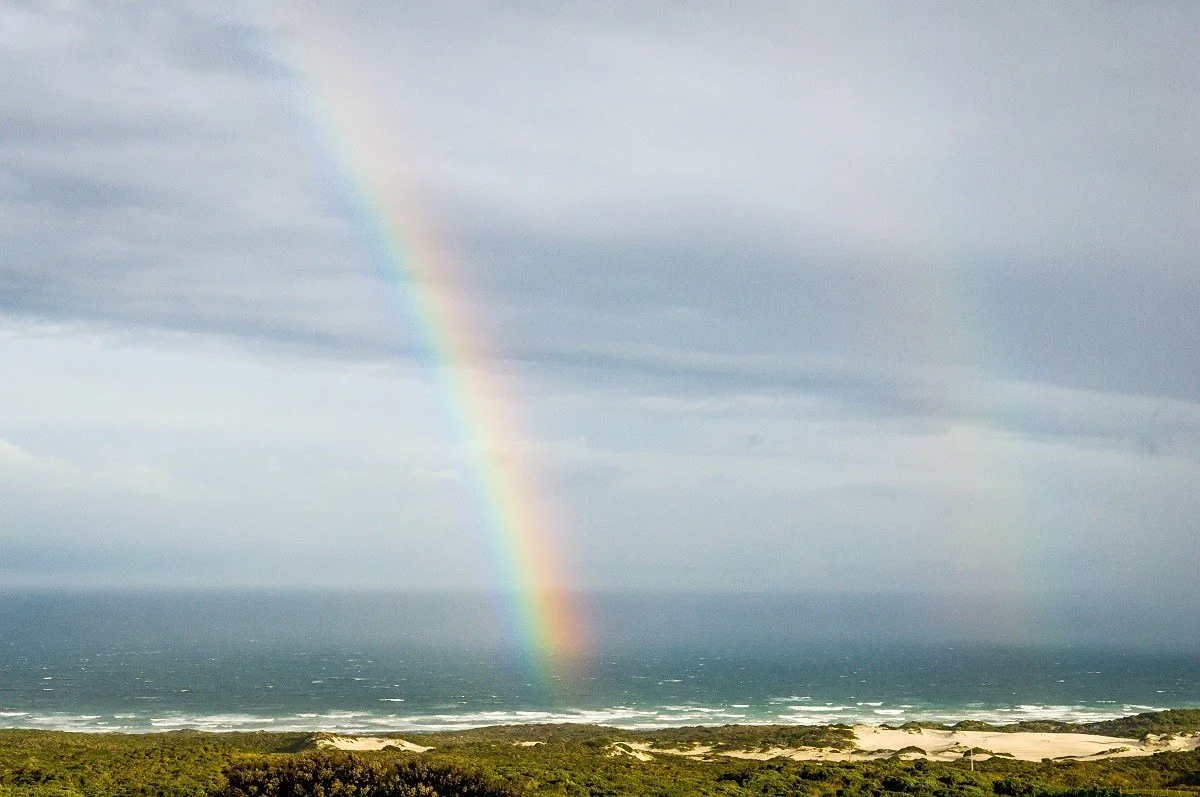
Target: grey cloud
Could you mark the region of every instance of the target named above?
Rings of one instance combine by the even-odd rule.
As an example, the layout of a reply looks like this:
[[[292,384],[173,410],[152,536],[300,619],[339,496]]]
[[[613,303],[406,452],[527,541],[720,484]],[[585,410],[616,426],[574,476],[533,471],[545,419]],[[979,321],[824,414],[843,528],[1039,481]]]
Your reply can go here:
[[[224,71],[174,56],[179,41],[213,44],[211,24],[192,30],[193,13],[169,5],[143,17],[128,18],[116,7],[95,6],[82,15],[27,14],[46,29],[39,61],[10,51],[7,87],[15,101],[0,146],[0,165],[8,187],[3,225],[8,247],[0,269],[0,310],[46,320],[79,320],[323,343],[326,350],[369,338],[377,349],[391,325],[375,297],[383,295],[362,259],[339,208],[319,192],[309,154],[290,126],[295,86],[282,71],[247,70],[235,57]],[[30,85],[38,91],[17,96],[17,88]]]
[[[1178,4],[1159,17],[1129,11],[1024,5],[974,14],[948,8],[901,14],[875,6],[857,7],[855,21],[813,12],[808,27],[850,42],[850,55],[808,51],[794,28],[756,31],[758,48],[712,30],[742,31],[757,22],[754,12],[731,18],[707,8],[711,31],[684,24],[658,31],[666,44],[640,62],[647,71],[587,65],[526,75],[530,63],[486,50],[487,76],[477,78],[464,61],[447,77],[424,79],[420,63],[403,72],[405,102],[428,113],[431,180],[454,202],[470,197],[457,218],[469,235],[482,224],[498,232],[472,251],[473,266],[514,294],[550,293],[564,313],[618,307],[634,318],[631,334],[670,335],[639,316],[643,306],[680,307],[700,320],[679,325],[678,336],[725,334],[726,345],[891,349],[905,360],[945,356],[945,351],[924,352],[920,314],[943,312],[963,319],[944,335],[975,336],[1008,375],[1079,387],[1196,397],[1197,324],[1185,301],[1197,289],[1190,241],[1200,220],[1191,187],[1200,164],[1190,145],[1198,121],[1185,98],[1194,92],[1193,53]],[[695,65],[676,51],[686,45],[718,62],[725,55],[743,62],[717,76],[733,82],[695,107],[657,94],[656,56],[679,70]],[[632,13],[598,18],[612,61],[636,61],[645,20]],[[753,128],[730,132],[702,117],[703,108],[720,107],[724,116],[747,119],[747,108],[727,105],[767,91]],[[532,54],[557,53],[560,43],[535,23],[516,35]],[[824,104],[813,99],[808,68],[815,83],[829,72],[842,81]],[[471,122],[445,106],[447,96],[470,96]],[[536,131],[504,124],[538,106]],[[619,85],[602,96],[558,90],[563,86]],[[472,41],[482,33],[460,19],[444,23]],[[485,181],[469,176],[476,161],[501,174]],[[525,106],[497,89],[508,77]],[[644,116],[657,124],[619,128],[623,121]],[[875,148],[854,137],[855,132],[880,137]],[[567,35],[596,37],[581,25]],[[702,185],[729,168],[729,179]],[[620,193],[605,196],[610,178]]]
[[[1182,7],[1132,26],[1122,12],[1028,6],[970,14],[948,7],[902,12],[868,3],[843,9],[770,5],[736,14],[707,5],[684,21],[646,10],[570,7],[555,15],[525,8],[366,4],[308,19],[315,47],[351,44],[382,105],[407,119],[428,191],[446,210],[450,237],[463,244],[465,281],[477,284],[480,310],[514,357],[551,362],[563,348],[586,352],[610,341],[760,354],[824,354],[972,365],[971,335],[1008,376],[1078,387],[1196,398],[1200,330],[1184,298],[1197,289],[1188,240],[1197,220],[1186,177],[1197,170],[1187,113],[1189,47],[1180,39]],[[311,165],[328,154],[298,131],[303,88],[278,60],[288,33],[268,7],[257,20],[216,18],[198,7],[167,5],[146,16],[95,6],[87,17],[26,12],[28,36],[9,56],[12,111],[0,151],[10,192],[1,307],[9,313],[211,331],[373,357],[413,351],[413,332],[387,318],[387,287],[368,274],[370,260],[351,208]]]
[[[386,3],[211,8],[199,2],[147,6],[10,4],[0,11],[0,237],[0,314],[13,380],[0,416],[0,436],[40,456],[146,465],[212,491],[141,514],[148,500],[93,499],[39,513],[38,485],[7,486],[29,529],[58,529],[44,550],[20,540],[23,568],[94,557],[88,511],[129,535],[160,521],[164,536],[218,527],[231,550],[255,553],[297,528],[292,574],[332,556],[340,571],[387,575],[368,555],[392,530],[457,529],[464,521],[448,442],[418,407],[436,403],[429,374],[414,368],[424,345],[362,202],[328,140],[304,79],[304,45],[346,56],[396,135],[426,212],[439,219],[494,359],[481,365],[512,380],[532,421],[528,448],[578,520],[580,558],[596,583],[651,580],[669,564],[699,585],[726,559],[730,584],[757,572],[774,585],[836,572],[860,584],[923,578],[953,530],[988,524],[1006,485],[988,463],[1019,462],[1045,486],[1033,520],[1067,531],[1046,560],[1082,583],[1091,575],[1133,582],[1153,568],[1148,552],[1123,576],[1119,541],[1147,517],[1155,524],[1154,554],[1187,540],[1200,431],[1200,325],[1191,300],[1200,292],[1192,240],[1199,223],[1194,5],[1144,9],[1027,3],[987,9],[871,3],[690,6]],[[466,541],[418,538],[413,550],[470,584]],[[849,560],[846,545],[868,551],[878,539],[906,546],[903,557]],[[989,552],[980,548],[927,577],[950,585]],[[631,573],[628,545],[651,527],[662,536]],[[83,374],[77,381],[39,369],[42,355]],[[347,525],[357,530],[341,553],[322,536]],[[1106,496],[1121,493],[1126,503],[1106,515]],[[328,504],[353,506],[349,521]]]
[[[531,209],[536,223],[595,230],[655,223],[646,199],[670,195],[676,213],[699,193],[719,208],[702,208],[709,223],[747,206],[767,229],[804,230],[843,245],[987,248],[1025,259],[1048,251],[1091,259],[1121,235],[1117,251],[1169,244],[1173,256],[1185,253],[1180,235],[1197,221],[1188,187],[1200,164],[1188,145],[1198,120],[1185,100],[1195,89],[1194,53],[1186,34],[1186,5],[1161,15],[1061,4],[1051,9],[1028,3],[969,13],[951,6],[910,9],[861,3],[847,8],[770,5],[734,11],[705,5],[666,26],[641,9],[577,17],[531,18],[494,12],[483,26],[451,10],[424,21],[465,44],[449,67],[422,25],[390,27],[373,18],[374,37],[403,37],[412,47],[394,91],[426,126],[440,184],[479,174],[474,165],[494,170],[492,179],[477,178],[460,193],[484,197],[496,187],[495,205]]]

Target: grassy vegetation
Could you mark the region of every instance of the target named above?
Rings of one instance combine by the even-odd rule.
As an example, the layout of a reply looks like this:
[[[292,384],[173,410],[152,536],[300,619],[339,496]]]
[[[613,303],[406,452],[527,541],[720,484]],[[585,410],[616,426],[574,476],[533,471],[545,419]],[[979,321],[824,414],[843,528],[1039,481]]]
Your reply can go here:
[[[1168,711],[1151,712],[1105,721],[1086,724],[1082,726],[1090,733],[1140,739],[1149,734],[1159,735],[1195,732],[1200,729],[1200,709],[1184,709]]]
[[[0,730],[0,797],[67,795],[163,795],[167,797],[198,797],[224,785],[223,770],[235,761],[272,754],[283,755],[296,752],[309,745],[306,734],[245,733],[239,734],[208,734],[185,731],[159,734],[83,734],[48,731]]]
[[[458,797],[516,797],[517,791],[481,773],[453,766],[430,764],[423,760],[380,760],[336,752],[295,756],[282,760],[263,759],[236,763],[226,772],[227,784],[213,797],[291,797],[299,795],[324,795],[345,794],[357,797],[430,797],[434,795],[454,795]]]
[[[1053,720],[1025,721],[1002,725],[995,725],[978,721],[963,721],[950,726],[956,730],[1000,732],[1061,732],[1084,733],[1126,738],[1143,739],[1148,735],[1159,736],[1200,731],[1200,709],[1179,709],[1146,713],[1110,720],[1085,723],[1071,723]],[[923,723],[911,722],[899,727],[908,728],[942,728],[947,727],[936,723]]]
[[[966,760],[946,763],[892,759],[850,763],[804,763],[782,760],[755,762],[712,756],[703,760],[656,754],[650,762],[612,754],[611,744],[618,740],[645,742],[655,748],[708,745],[723,749],[805,745],[835,747],[848,742],[848,728],[737,726],[634,732],[594,726],[558,725],[505,727],[405,737],[436,749],[419,755],[392,750],[351,755],[313,751],[314,735],[295,733],[252,733],[76,734],[40,731],[0,730],[0,797],[167,795],[195,797],[228,797],[317,794],[386,797],[393,795],[635,795],[810,795],[814,797],[909,794],[930,797],[978,797],[982,795],[1057,795],[1061,797],[1200,796],[1200,754],[1193,752],[1087,762],[1023,762],[999,757],[976,763],[972,772]],[[1140,715],[1108,723],[1064,726],[1064,730],[1131,736],[1200,731],[1200,711]]]
[[[841,725],[825,726],[765,726],[730,725],[719,727],[696,727],[665,729],[651,732],[621,734],[624,739],[648,742],[654,748],[674,748],[700,744],[712,747],[715,751],[732,750],[754,750],[763,751],[774,748],[814,747],[849,750],[855,747],[853,730],[848,726]]]

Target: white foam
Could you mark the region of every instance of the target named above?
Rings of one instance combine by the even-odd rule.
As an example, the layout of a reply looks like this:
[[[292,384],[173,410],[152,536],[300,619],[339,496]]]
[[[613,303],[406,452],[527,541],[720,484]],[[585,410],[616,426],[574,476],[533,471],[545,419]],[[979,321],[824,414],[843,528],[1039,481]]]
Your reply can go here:
[[[818,715],[806,714],[779,714],[774,722],[782,724],[809,726],[817,726],[846,721],[856,723],[861,721],[852,715],[838,715],[822,714]]]
[[[58,713],[39,714],[11,709],[0,712],[0,727],[32,728],[77,731],[165,731],[187,729],[210,731],[241,731],[268,729],[281,731],[382,732],[449,731],[497,725],[543,723],[582,723],[641,729],[703,725],[780,723],[792,725],[867,724],[909,720],[950,724],[967,719],[1000,725],[1026,720],[1097,721],[1123,717],[1149,707],[1105,705],[1045,705],[1029,704],[947,708],[903,706],[883,709],[865,701],[862,706],[824,705],[789,705],[785,713],[747,712],[751,704],[737,704],[726,707],[694,705],[639,706],[621,705],[599,708],[464,711],[449,703],[446,711],[403,714],[387,711],[336,710],[269,716],[244,713],[191,714],[167,711],[156,716],[129,712],[105,716]]]

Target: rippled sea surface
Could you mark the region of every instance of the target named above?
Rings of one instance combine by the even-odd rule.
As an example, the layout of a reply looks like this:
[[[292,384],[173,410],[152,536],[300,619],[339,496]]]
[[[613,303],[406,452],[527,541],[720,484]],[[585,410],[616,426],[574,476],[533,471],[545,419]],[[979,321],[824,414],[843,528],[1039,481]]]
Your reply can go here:
[[[1185,647],[1067,641],[960,639],[951,634],[889,633],[867,606],[849,605],[811,622],[817,610],[803,601],[776,598],[628,600],[597,609],[591,654],[571,667],[545,673],[531,664],[520,635],[486,596],[226,595],[45,594],[8,596],[0,613],[0,726],[100,731],[296,729],[357,731],[432,730],[510,723],[573,721],[637,727],[738,723],[900,723],[911,720],[979,719],[996,722],[1041,718],[1088,721],[1159,708],[1200,707],[1200,654]]]

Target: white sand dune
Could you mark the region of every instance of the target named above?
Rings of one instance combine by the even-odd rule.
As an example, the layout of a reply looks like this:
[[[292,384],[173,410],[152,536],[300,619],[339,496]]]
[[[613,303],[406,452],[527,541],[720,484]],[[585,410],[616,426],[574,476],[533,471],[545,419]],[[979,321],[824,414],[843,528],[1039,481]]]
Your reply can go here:
[[[1144,749],[1140,740],[1079,733],[961,731],[928,729],[910,730],[888,729],[858,725],[854,730],[859,750],[865,752],[897,751],[911,746],[925,751],[926,757],[942,760],[955,760],[972,751],[1009,756],[1017,759],[1035,761],[1047,758],[1089,758],[1122,755],[1147,755],[1158,750]]]
[[[401,739],[373,736],[343,736],[331,734],[320,735],[316,742],[316,746],[322,748],[329,748],[348,751],[376,751],[388,748],[394,748],[406,751],[420,753],[435,749],[431,747],[424,747]]]
[[[856,761],[887,757],[898,754],[904,757],[949,761],[969,755],[979,761],[995,755],[1030,761],[1046,759],[1096,760],[1101,758],[1143,756],[1169,751],[1188,751],[1200,748],[1200,734],[1156,737],[1151,735],[1144,740],[1078,733],[966,731],[946,729],[898,729],[860,725],[853,728],[857,749],[845,750],[812,747],[714,751],[711,746],[697,744],[689,747],[659,748],[644,742],[620,741],[610,745],[610,754],[648,762],[661,755],[701,758],[716,756],[752,760],[784,758],[800,761]],[[390,748],[419,753],[435,749],[401,739],[377,736],[348,736],[322,733],[316,740],[317,747],[353,751],[376,751]],[[520,746],[537,746],[543,741],[522,741],[513,743]]]
[[[1147,738],[1145,742],[1134,739],[1077,733],[964,731],[929,729],[903,730],[861,725],[854,728],[857,750],[837,750],[829,748],[773,748],[766,750],[726,750],[714,752],[711,746],[698,745],[686,748],[656,748],[647,743],[623,741],[612,745],[613,755],[625,755],[642,760],[652,760],[655,755],[673,755],[697,758],[715,756],[754,760],[785,758],[800,761],[853,761],[889,757],[902,750],[901,756],[945,761],[956,760],[968,755],[979,761],[998,754],[1021,760],[1064,759],[1089,760],[1113,757],[1143,756],[1168,751],[1186,751],[1200,748],[1200,734]]]

